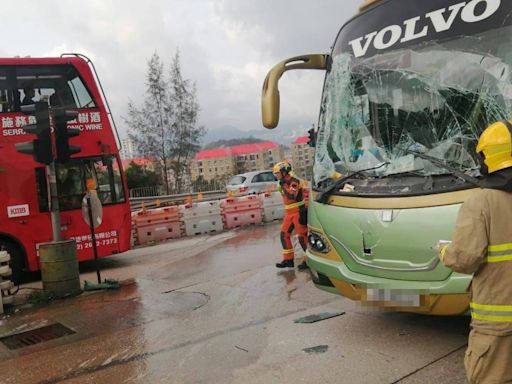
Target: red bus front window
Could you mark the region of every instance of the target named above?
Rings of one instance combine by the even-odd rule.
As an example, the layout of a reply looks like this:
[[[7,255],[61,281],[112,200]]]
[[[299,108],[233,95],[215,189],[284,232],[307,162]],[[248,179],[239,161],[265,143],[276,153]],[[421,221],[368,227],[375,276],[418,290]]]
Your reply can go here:
[[[34,65],[24,65],[20,66],[3,66],[0,70],[0,112],[15,112],[20,111],[20,106],[34,103],[40,101],[45,101],[49,102],[51,106],[69,108],[96,108],[97,104],[76,70],[72,65],[51,65],[43,67]]]
[[[82,200],[87,188],[86,184],[88,179],[94,180],[96,184],[96,190],[103,205],[117,204],[125,202],[125,194],[117,160],[115,156],[106,156],[87,158],[77,158],[70,160],[67,164],[57,164],[57,179],[60,210],[64,211],[81,208]]]

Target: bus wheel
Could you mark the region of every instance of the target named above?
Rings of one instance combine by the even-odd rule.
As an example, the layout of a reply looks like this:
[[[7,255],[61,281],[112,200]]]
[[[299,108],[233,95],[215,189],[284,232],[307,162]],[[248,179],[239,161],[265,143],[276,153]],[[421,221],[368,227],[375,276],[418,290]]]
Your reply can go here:
[[[6,240],[0,239],[0,250],[4,250],[8,252],[10,256],[10,266],[12,270],[12,275],[7,278],[13,281],[15,285],[19,285],[21,282],[25,265],[23,255],[19,247],[14,242]]]

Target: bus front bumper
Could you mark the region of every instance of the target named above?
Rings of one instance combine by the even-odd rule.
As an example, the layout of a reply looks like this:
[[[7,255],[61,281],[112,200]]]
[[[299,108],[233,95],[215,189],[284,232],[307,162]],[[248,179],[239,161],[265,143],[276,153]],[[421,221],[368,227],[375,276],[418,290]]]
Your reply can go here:
[[[443,281],[414,281],[394,280],[359,274],[349,270],[343,262],[329,259],[313,254],[308,250],[307,257],[313,281],[316,287],[328,292],[338,294],[359,302],[365,305],[378,307],[393,311],[419,313],[433,315],[462,315],[468,313],[469,305],[469,296],[466,290],[471,278],[470,276],[454,273],[447,279]]]

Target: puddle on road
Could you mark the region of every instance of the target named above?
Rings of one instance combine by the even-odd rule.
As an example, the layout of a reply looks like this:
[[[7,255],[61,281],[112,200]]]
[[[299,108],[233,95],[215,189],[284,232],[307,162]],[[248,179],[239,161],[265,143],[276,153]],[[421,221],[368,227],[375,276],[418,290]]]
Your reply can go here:
[[[296,274],[294,270],[289,270],[285,271],[279,271],[277,274],[277,275],[282,276],[285,280],[287,285],[289,285],[293,283],[296,279]]]
[[[15,328],[42,318],[61,322],[77,331],[74,335],[12,351],[4,357],[13,357],[46,351],[49,346],[54,347],[70,344],[65,364],[54,369],[41,362],[41,367],[45,372],[44,377],[55,377],[59,379],[69,379],[91,372],[109,372],[106,368],[116,366],[137,367],[137,372],[130,372],[130,376],[142,377],[155,369],[149,358],[195,343],[208,328],[190,330],[190,339],[177,340],[172,333],[173,326],[189,322],[188,314],[198,313],[192,319],[214,315],[220,308],[243,313],[242,320],[233,321],[228,317],[230,329],[240,331],[240,323],[245,327],[268,321],[260,312],[271,307],[268,303],[283,303],[288,292],[288,297],[309,278],[309,274],[303,274],[294,270],[284,271],[277,276],[273,264],[282,255],[277,226],[269,226],[241,232],[238,236],[212,248],[172,263],[172,268],[161,268],[148,276],[144,276],[133,285],[121,287],[120,290],[91,293],[75,299],[55,302],[45,308],[37,308],[9,321]],[[198,287],[194,293],[190,287],[202,282],[221,280],[223,284],[233,282],[233,289],[229,289],[225,295],[210,306],[211,298]],[[231,343],[241,355],[256,355],[264,346],[265,330],[244,340],[242,344]],[[109,342],[108,347],[99,351],[96,343],[103,338]],[[164,319],[167,325],[163,326],[148,325]],[[278,310],[273,310],[269,317],[278,316]],[[200,308],[206,309],[205,314],[199,313]],[[84,351],[94,351],[85,357]],[[139,272],[134,264],[134,274]],[[80,345],[80,350],[72,345]],[[204,324],[198,320],[196,324]],[[249,314],[254,309],[254,315]]]

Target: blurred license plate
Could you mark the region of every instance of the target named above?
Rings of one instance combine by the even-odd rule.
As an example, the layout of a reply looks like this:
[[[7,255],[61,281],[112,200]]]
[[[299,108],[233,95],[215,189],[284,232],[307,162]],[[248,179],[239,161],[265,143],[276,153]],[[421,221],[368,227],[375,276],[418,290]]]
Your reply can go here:
[[[367,288],[367,301],[374,302],[385,302],[390,304],[394,306],[415,307],[420,307],[420,295],[405,291],[401,290],[381,289]]]

